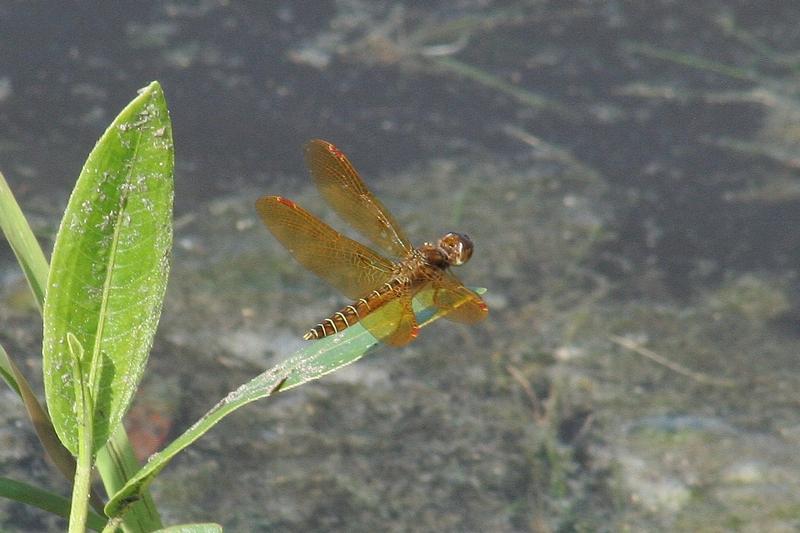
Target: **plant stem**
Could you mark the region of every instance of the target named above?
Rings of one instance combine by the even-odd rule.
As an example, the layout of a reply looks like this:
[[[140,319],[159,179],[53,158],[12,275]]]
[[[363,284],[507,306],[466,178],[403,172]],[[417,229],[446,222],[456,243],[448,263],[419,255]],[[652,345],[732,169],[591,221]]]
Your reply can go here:
[[[90,384],[85,381],[83,372],[84,352],[82,345],[72,333],[67,333],[67,341],[72,360],[73,382],[75,394],[78,428],[78,454],[74,479],[69,524],[69,533],[83,533],[86,529],[91,478],[93,437],[93,408],[94,404],[89,389]]]
[[[85,531],[87,515],[92,463],[91,458],[91,429],[85,432],[89,435],[88,441],[85,436],[79,443],[79,451],[73,488],[69,526],[69,533],[82,533]]]

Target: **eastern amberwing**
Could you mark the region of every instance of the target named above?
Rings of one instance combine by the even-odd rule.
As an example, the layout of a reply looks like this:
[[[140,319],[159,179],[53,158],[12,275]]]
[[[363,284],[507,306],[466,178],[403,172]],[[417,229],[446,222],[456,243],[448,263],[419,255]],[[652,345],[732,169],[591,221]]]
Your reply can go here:
[[[338,232],[290,200],[279,196],[265,196],[258,199],[255,206],[266,226],[300,263],[348,296],[354,301],[322,321],[304,335],[304,339],[313,340],[337,333],[360,321],[365,328],[379,340],[394,346],[405,345],[416,337],[419,329],[412,307],[412,297],[425,298],[424,302],[435,306],[437,313],[457,322],[472,323],[485,319],[489,310],[481,297],[464,286],[448,267],[461,265],[470,259],[474,245],[467,235],[449,232],[433,244],[427,242],[415,250],[390,213],[368,189],[347,157],[331,143],[321,140],[312,140],[305,147],[306,162],[321,194],[339,216],[378,247],[397,259],[392,261]]]

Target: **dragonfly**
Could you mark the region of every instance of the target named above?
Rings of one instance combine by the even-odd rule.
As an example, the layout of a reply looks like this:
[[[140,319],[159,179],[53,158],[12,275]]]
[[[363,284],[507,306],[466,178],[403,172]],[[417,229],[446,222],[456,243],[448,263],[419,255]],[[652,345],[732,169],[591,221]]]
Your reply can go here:
[[[419,329],[412,304],[414,297],[427,306],[433,306],[437,314],[456,322],[471,324],[487,318],[488,307],[479,295],[469,289],[452,273],[451,268],[466,263],[473,254],[474,244],[467,235],[449,232],[436,241],[414,248],[389,211],[368,189],[359,174],[344,153],[327,141],[315,139],[305,145],[306,163],[321,195],[339,216],[389,258],[337,231],[294,202],[282,196],[263,196],[256,201],[256,209],[267,228],[298,262],[347,296],[352,302],[323,320],[305,333],[304,340],[314,340],[336,334],[358,322],[380,341],[392,346],[404,346],[418,336]]]

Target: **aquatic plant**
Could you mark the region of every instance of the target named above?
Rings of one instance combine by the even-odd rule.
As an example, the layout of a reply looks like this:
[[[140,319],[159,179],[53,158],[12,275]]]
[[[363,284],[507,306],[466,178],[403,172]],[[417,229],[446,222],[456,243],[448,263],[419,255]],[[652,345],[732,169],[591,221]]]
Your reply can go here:
[[[69,518],[69,531],[100,530],[152,531],[164,528],[148,487],[176,454],[191,444],[227,415],[246,404],[313,380],[355,361],[378,343],[359,323],[340,334],[310,343],[285,361],[253,378],[218,402],[210,411],[143,466],[136,460],[122,422],[140,383],[158,324],[169,270],[172,239],[173,173],[174,159],[170,118],[161,86],[154,81],[127,105],[102,136],[85,163],[60,224],[49,264],[2,174],[0,178],[0,225],[23,271],[44,321],[43,366],[47,412],[10,356],[0,347],[0,375],[21,399],[43,447],[63,475],[74,483],[71,500],[43,489],[6,478],[0,478],[0,495]],[[110,500],[104,501],[91,487],[91,472],[97,469]],[[423,325],[437,318],[431,309],[415,302],[418,322]],[[220,531],[218,524],[181,525],[181,531]]]

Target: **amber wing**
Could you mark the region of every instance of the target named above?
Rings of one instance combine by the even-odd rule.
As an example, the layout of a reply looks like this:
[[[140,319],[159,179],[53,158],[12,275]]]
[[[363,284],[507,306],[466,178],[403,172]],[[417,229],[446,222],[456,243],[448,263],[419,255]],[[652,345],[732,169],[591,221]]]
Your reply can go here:
[[[412,299],[410,293],[404,293],[388,301],[375,311],[369,314],[361,320],[362,325],[376,338],[385,343],[397,347],[404,346],[418,335],[419,327],[416,321],[412,305]]]
[[[341,234],[290,200],[279,196],[264,196],[257,201],[256,208],[265,225],[274,235],[300,263],[352,299],[360,298],[388,281],[392,274],[392,263],[363,245]]]
[[[321,140],[312,140],[306,146],[305,152],[307,164],[321,194],[342,219],[384,251],[396,257],[405,257],[411,252],[412,247],[409,241],[387,209],[368,189],[347,157],[331,143]]]
[[[453,321],[469,324],[478,322],[488,317],[488,307],[480,296],[463,285],[452,272],[447,271],[441,279],[433,281],[424,289],[420,292],[419,299],[426,305],[434,305],[437,309],[437,314]]]

